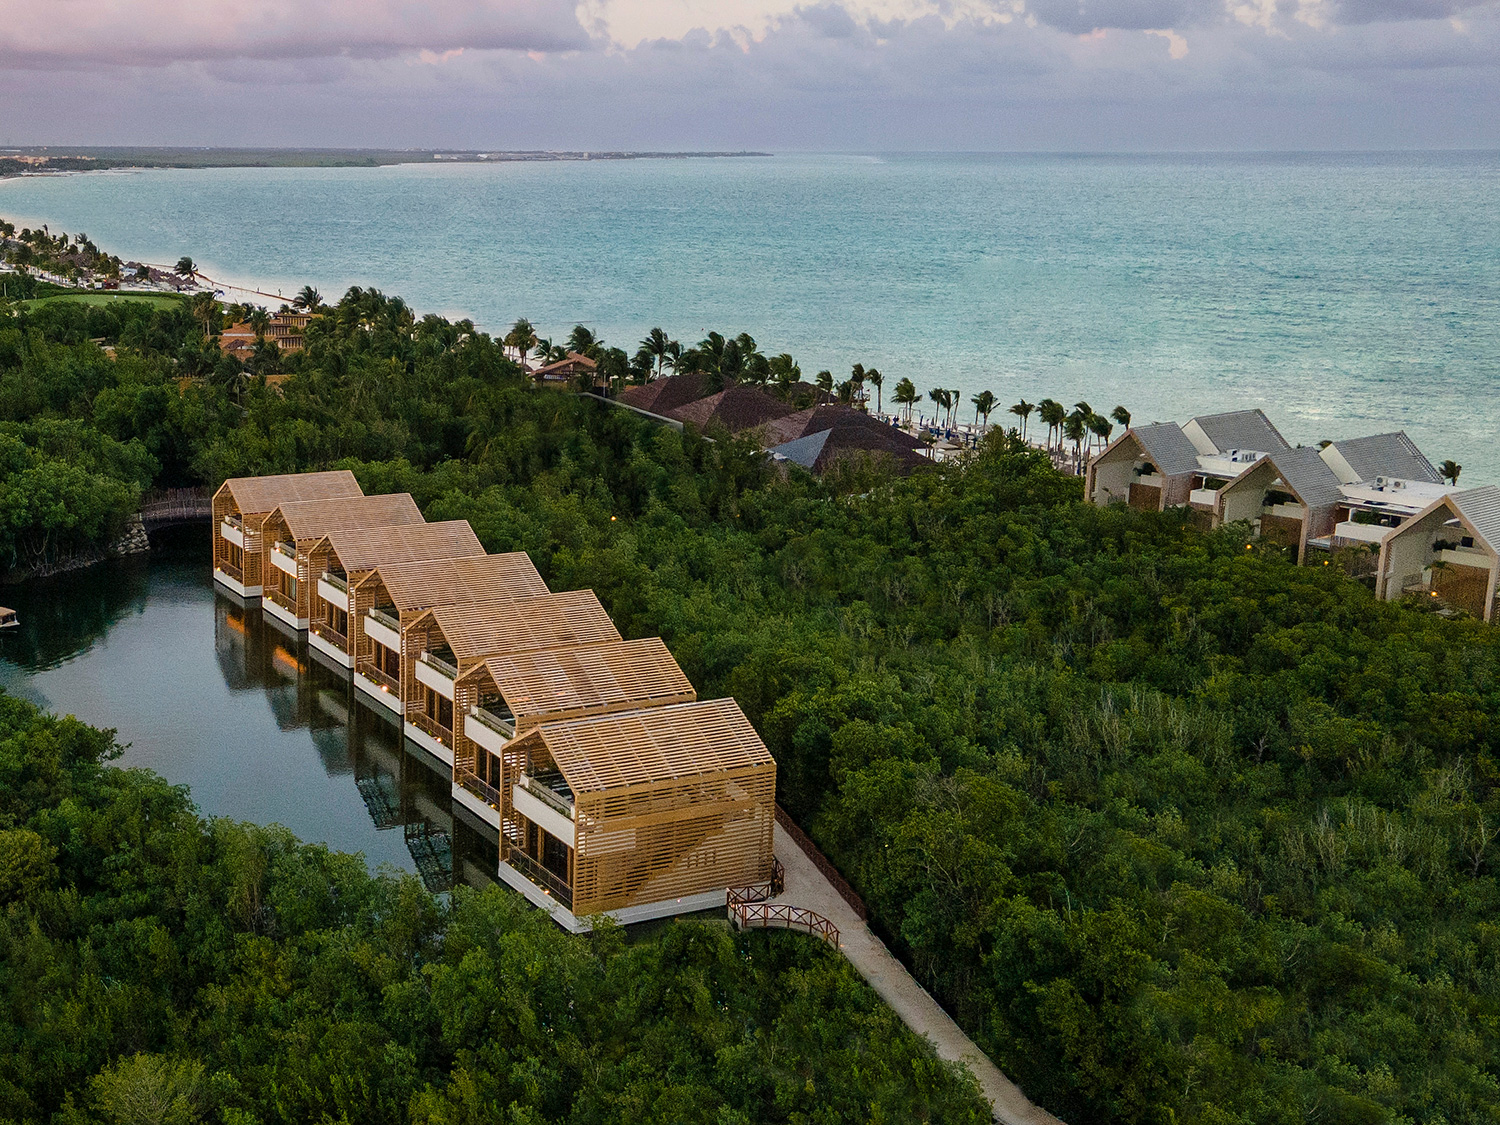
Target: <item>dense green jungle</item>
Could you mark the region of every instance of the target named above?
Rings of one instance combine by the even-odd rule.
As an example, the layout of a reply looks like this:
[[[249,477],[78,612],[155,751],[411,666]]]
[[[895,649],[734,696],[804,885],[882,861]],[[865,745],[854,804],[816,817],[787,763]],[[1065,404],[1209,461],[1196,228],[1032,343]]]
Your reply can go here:
[[[899,478],[877,462],[852,462],[821,478],[777,471],[749,441],[659,426],[594,399],[529,384],[488,335],[357,288],[312,321],[304,353],[223,359],[211,342],[218,310],[58,302],[0,309],[0,568],[97,547],[120,530],[144,488],[219,483],[225,476],[349,467],[368,492],[410,490],[430,519],[468,518],[489,551],[527,550],[552,588],[593,587],[626,637],[661,634],[705,699],[732,693],[777,756],[780,799],[860,891],[880,935],[1027,1095],[1071,1123],[1488,1123],[1500,1118],[1500,964],[1496,632],[1415,604],[1381,603],[1337,565],[1301,568],[1235,526],[1204,535],[1178,515],[1092,507],[1046,457],[997,432],[970,457]],[[108,767],[111,737],[5,700],[0,725],[0,1120],[958,1122],[985,1118],[975,1089],[924,1052],[833,952],[792,934],[737,937],[714,925],[680,922],[637,944],[615,932],[570,939],[498,890],[443,900],[268,828],[205,821],[161,779]]]

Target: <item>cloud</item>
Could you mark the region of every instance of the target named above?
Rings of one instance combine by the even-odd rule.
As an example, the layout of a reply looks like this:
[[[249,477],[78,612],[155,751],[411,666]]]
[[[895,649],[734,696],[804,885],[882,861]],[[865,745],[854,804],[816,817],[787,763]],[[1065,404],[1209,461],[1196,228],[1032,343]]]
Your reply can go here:
[[[33,66],[96,64],[145,65],[216,59],[312,59],[328,57],[381,58],[427,52],[430,58],[458,50],[570,51],[592,45],[569,0],[228,0],[210,3],[203,0],[69,0],[0,0],[0,65]]]

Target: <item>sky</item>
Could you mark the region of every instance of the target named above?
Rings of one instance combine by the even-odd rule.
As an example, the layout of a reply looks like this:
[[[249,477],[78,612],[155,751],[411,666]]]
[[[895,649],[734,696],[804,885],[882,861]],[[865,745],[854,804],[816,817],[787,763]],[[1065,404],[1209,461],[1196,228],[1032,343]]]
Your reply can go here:
[[[809,4],[783,0],[225,0],[0,0],[0,145],[175,145],[597,149],[766,149],[774,151],[1029,150],[1093,151],[1500,148],[1500,0],[852,0]]]

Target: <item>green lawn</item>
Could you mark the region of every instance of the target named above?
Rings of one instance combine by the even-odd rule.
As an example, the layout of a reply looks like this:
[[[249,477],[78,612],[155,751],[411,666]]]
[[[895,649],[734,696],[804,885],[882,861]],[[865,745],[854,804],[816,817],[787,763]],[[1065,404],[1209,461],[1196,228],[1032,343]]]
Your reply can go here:
[[[61,293],[20,302],[24,307],[33,308],[46,304],[62,301],[75,301],[92,305],[101,305],[124,301],[132,301],[148,303],[161,308],[170,308],[181,302],[183,298],[173,294],[159,293],[125,293],[113,291],[80,291],[72,293]]]

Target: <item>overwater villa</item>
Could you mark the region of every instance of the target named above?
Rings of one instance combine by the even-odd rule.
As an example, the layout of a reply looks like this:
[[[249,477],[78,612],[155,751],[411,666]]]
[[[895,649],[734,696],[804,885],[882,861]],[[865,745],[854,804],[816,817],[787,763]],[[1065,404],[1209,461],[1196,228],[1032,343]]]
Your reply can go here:
[[[1497,583],[1500,579],[1500,487],[1487,486],[1444,494],[1387,534],[1381,543],[1376,595],[1391,601],[1410,594],[1426,594],[1487,622],[1496,622]]]
[[[621,640],[620,634],[592,591],[584,590],[516,598],[507,596],[436,606],[419,614],[403,631],[401,684],[407,736],[450,766],[453,762],[456,681],[486,659],[526,650],[569,647]]]
[[[384,527],[425,522],[410,494],[397,494],[283,503],[265,519],[262,528],[262,608],[268,615],[298,630],[308,628],[311,612],[313,575],[308,552],[331,532],[348,529]]]
[[[772,877],[776,766],[767,749],[732,698],[543,723],[509,742],[503,752],[499,876],[572,933],[591,929],[590,915],[604,914],[622,924],[725,905],[727,887],[764,883]]]
[[[363,493],[353,474],[347,471],[323,472],[229,479],[216,492],[212,501],[213,533],[213,575],[216,582],[241,597],[261,597],[263,553],[262,525],[275,509],[285,503],[304,501],[360,497]]]
[[[513,652],[484,660],[455,680],[453,795],[456,800],[493,827],[499,828],[505,779],[503,758],[509,741],[542,723],[696,701],[696,691],[659,637],[573,647]]]
[[[309,645],[347,669],[354,666],[350,636],[350,621],[354,616],[354,585],[383,564],[395,564],[461,557],[484,556],[483,548],[466,519],[430,523],[416,523],[368,528],[348,528],[330,532],[308,549],[309,574],[317,576],[309,624]]]
[[[307,633],[318,659],[352,671],[354,685],[400,716],[406,737],[450,767],[452,803],[498,833],[497,870],[500,878],[573,932],[588,930],[599,913],[626,923],[724,905],[728,888],[769,882],[774,865],[775,761],[733,700],[702,702],[660,637],[625,642],[591,590],[551,593],[526,553],[487,555],[465,520],[426,524],[410,495],[364,496],[348,472],[229,480],[214,497],[214,578],[246,599],[260,596],[265,615]],[[290,724],[352,723],[346,694],[320,690],[302,700],[308,669],[293,634],[257,661],[289,684],[291,695],[273,688]],[[221,613],[228,648],[247,635],[242,602]],[[368,777],[360,784],[378,824],[390,812],[388,796]],[[434,824],[456,810],[431,809]]]
[[[353,608],[349,620],[349,651],[355,656],[354,685],[397,714],[404,710],[401,682],[403,629],[434,605],[476,601],[498,597],[530,597],[550,592],[529,557],[523,551],[498,554],[398,563],[383,563],[363,577],[351,583]]]

